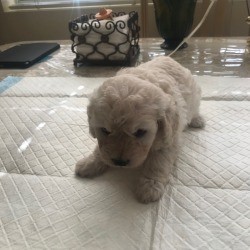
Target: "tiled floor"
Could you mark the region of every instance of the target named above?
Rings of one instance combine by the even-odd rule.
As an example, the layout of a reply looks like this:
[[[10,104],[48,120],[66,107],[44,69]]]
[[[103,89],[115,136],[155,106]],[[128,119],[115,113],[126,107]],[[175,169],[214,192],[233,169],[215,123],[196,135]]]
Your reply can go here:
[[[177,52],[172,57],[186,67],[190,69],[193,74],[198,75],[223,76],[242,77],[250,77],[250,58],[249,54],[250,48],[247,44],[247,37],[237,38],[192,38],[190,39],[188,48]],[[60,76],[64,77],[71,76],[100,77],[104,77],[113,76],[120,68],[119,66],[115,67],[88,67],[74,68],[73,63],[74,55],[71,51],[71,41],[60,41],[61,49],[45,59],[40,63],[27,70],[0,70],[0,80],[7,76]],[[164,51],[159,47],[162,42],[162,38],[143,38],[140,43],[141,53],[138,59],[138,63],[144,62],[149,60],[156,56],[168,54],[171,52],[169,51]],[[0,46],[0,49],[3,50],[13,45]]]

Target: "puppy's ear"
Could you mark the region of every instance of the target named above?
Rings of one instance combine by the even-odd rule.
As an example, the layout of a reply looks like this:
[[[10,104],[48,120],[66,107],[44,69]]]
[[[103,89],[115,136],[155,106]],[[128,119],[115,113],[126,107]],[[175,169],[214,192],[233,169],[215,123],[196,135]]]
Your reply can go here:
[[[159,116],[157,123],[158,123],[158,131],[157,135],[158,143],[162,144],[162,143],[166,145],[166,143],[170,146],[174,142],[175,136],[179,129],[180,124],[179,117],[178,108],[176,103],[172,97],[168,95],[166,95],[166,97],[164,105],[160,111]]]

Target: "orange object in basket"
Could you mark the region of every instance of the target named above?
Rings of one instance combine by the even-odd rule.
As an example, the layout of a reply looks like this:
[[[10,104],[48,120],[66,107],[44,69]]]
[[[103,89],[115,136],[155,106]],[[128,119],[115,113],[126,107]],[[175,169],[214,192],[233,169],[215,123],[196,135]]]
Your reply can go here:
[[[95,16],[96,19],[101,20],[108,19],[112,19],[111,15],[112,11],[113,10],[109,9],[101,8],[99,12],[99,14],[98,12]]]

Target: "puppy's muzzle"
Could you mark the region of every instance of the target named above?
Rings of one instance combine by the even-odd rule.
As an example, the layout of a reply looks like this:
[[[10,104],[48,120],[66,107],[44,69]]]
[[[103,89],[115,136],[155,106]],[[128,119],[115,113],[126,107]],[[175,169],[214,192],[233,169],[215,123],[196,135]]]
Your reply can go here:
[[[124,160],[120,158],[114,159],[113,157],[112,162],[117,166],[127,166],[128,165],[130,161],[128,160]]]

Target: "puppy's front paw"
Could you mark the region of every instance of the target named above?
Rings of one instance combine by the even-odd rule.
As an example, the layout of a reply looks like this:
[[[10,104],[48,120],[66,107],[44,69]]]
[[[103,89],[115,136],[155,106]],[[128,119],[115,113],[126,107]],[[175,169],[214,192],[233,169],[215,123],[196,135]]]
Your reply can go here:
[[[93,157],[89,157],[80,160],[76,163],[75,170],[75,174],[81,177],[89,177],[89,178],[97,176],[103,174],[107,168],[107,166],[101,162],[97,161],[94,160]]]
[[[136,194],[136,195],[138,199],[141,203],[148,203],[158,201],[162,196],[164,192],[164,185],[160,182],[156,180],[152,179],[145,178],[141,178],[137,187]]]

